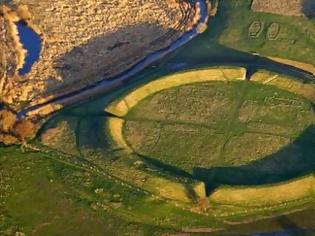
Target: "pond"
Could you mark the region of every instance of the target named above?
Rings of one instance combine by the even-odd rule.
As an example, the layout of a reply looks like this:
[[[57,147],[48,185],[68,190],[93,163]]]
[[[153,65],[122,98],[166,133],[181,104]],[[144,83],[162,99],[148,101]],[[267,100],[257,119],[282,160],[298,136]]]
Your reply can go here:
[[[22,43],[24,49],[27,51],[25,61],[23,66],[19,71],[19,75],[24,75],[28,73],[31,69],[34,63],[39,59],[41,48],[41,39],[39,35],[34,31],[23,21],[20,21],[16,23],[21,43]]]

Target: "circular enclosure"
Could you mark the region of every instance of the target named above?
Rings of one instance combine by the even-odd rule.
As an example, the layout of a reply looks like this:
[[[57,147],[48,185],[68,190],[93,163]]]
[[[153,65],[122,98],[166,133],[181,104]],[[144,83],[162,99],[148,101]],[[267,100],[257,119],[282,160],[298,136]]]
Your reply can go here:
[[[246,82],[210,82],[206,83],[198,83],[167,89],[149,96],[144,99],[131,109],[124,118],[123,134],[126,141],[135,153],[152,158],[191,172],[194,167],[224,167],[239,166],[268,157],[287,147],[302,134],[305,129],[313,124],[315,119],[310,102],[289,92],[270,86]],[[299,145],[282,157],[284,162],[290,155],[299,156],[301,152]]]
[[[253,75],[253,82],[245,81],[243,76],[237,75],[237,70],[216,70],[216,76],[209,79],[205,78],[207,73],[197,75],[199,72],[184,72],[185,77],[180,75],[152,82],[133,91],[110,106],[107,110],[122,117],[115,125],[109,125],[113,139],[131,152],[137,155],[150,164],[175,175],[189,176],[194,179],[201,180],[211,187],[219,186],[223,184],[234,185],[256,185],[274,183],[293,178],[312,171],[315,165],[315,156],[313,148],[315,119],[312,101],[302,95],[304,87],[299,86],[297,91],[293,81],[289,83],[290,79],[273,77],[267,73]],[[206,72],[213,75],[213,69]]]
[[[233,214],[249,214],[249,208],[270,206],[270,210],[281,208],[283,204],[289,204],[289,209],[311,202],[315,182],[312,174],[315,168],[315,118],[314,114],[315,88],[314,84],[306,83],[284,76],[265,71],[258,71],[251,76],[250,81],[246,80],[246,69],[237,67],[219,67],[180,72],[148,82],[143,81],[129,86],[118,92],[91,103],[82,110],[73,110],[55,119],[47,125],[41,136],[41,142],[52,148],[87,160],[105,172],[133,186],[160,197],[177,201],[194,204],[201,199],[211,204],[233,205],[237,206]],[[221,214],[222,207],[215,214]]]

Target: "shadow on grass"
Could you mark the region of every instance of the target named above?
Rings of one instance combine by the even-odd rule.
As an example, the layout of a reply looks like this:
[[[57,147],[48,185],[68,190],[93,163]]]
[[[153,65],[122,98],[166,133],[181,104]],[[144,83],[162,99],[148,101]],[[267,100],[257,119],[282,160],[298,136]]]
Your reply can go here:
[[[141,155],[135,152],[146,164],[148,166],[159,171],[176,178],[181,178],[202,181],[206,184],[206,191],[209,195],[213,190],[222,185],[259,185],[275,183],[306,175],[315,171],[315,125],[311,125],[298,137],[288,145],[277,152],[267,156],[259,160],[251,162],[245,165],[232,167],[224,167],[206,168],[196,166],[191,173],[172,165],[167,164],[152,157]],[[93,161],[93,153],[98,153],[106,159],[113,160],[117,159],[119,154],[116,155],[112,145],[105,132],[107,130],[106,125],[106,120],[110,114],[100,112],[99,116],[76,117],[78,122],[70,122],[69,126],[76,134],[76,141],[77,147],[81,152],[82,156]],[[59,116],[57,119],[52,120],[48,127],[54,126],[63,118]],[[64,120],[68,120],[75,115],[68,117],[64,115]],[[192,192],[190,187],[187,187],[187,193]]]
[[[48,130],[58,128],[61,132],[65,132],[65,135],[70,132],[74,134],[73,140],[67,140],[65,141],[75,145],[76,149],[81,157],[91,161],[95,158],[103,157],[105,161],[105,159],[109,160],[113,160],[117,159],[117,155],[115,155],[115,152],[119,152],[120,150],[112,146],[105,132],[106,128],[106,120],[110,115],[108,113],[92,116],[80,116],[68,115],[58,116],[53,119],[49,121],[42,127],[37,136],[36,140],[41,140],[42,135],[45,135]],[[68,153],[68,150],[62,150],[61,148],[55,147],[60,152],[65,153],[72,154],[74,153]],[[58,125],[64,122],[68,125],[66,126],[62,126],[69,130],[64,130]],[[60,147],[64,147],[62,143],[60,143]],[[60,140],[56,142],[62,142],[65,140]]]
[[[295,223],[287,217],[285,216],[282,216],[275,218],[285,231],[286,232],[288,232],[288,235],[297,236],[302,236],[313,235],[314,231],[309,229],[305,229],[300,227]]]
[[[138,153],[137,154],[146,164],[162,171],[166,172],[171,175],[179,176],[187,178],[193,178],[193,177],[190,173],[175,166],[169,165],[157,159],[142,155]]]
[[[303,0],[302,5],[302,11],[305,16],[312,19],[315,18],[315,1],[313,0]]]
[[[45,89],[45,95],[57,94],[61,91],[69,90],[69,92],[62,92],[62,96],[58,96],[50,101],[60,101],[61,105],[64,98],[97,86],[102,81],[106,81],[113,80],[131,70],[140,62],[153,51],[158,51],[168,47],[164,42],[173,41],[179,37],[183,25],[177,26],[180,28],[170,28],[154,23],[140,23],[138,24],[121,27],[105,33],[91,39],[87,43],[74,48],[54,60],[54,68],[59,76],[63,78],[63,82],[59,84],[58,80],[52,77],[46,80]]]
[[[156,159],[139,154],[134,151],[137,156],[148,166],[152,168],[156,169],[167,174],[168,175],[175,177],[181,177],[186,178],[186,180],[190,180],[189,179],[193,180],[194,178],[191,174],[186,171],[179,168],[178,167],[166,164]],[[187,183],[184,183],[185,190],[188,197],[195,202],[197,202],[198,197],[197,197],[192,185],[187,181]]]
[[[203,181],[207,184],[208,193],[218,186],[223,184],[238,185],[252,185],[274,183],[315,171],[315,144],[314,139],[315,135],[314,126],[308,128],[305,132],[290,145],[281,150],[258,161],[253,162],[243,166],[235,167],[205,168],[195,167],[192,174],[173,166],[168,165],[155,159],[154,157],[141,157],[148,163],[158,169],[176,176],[195,179]],[[214,42],[221,34],[224,27],[227,23],[228,16],[224,10],[225,4],[220,6],[217,18],[210,25],[211,31],[208,31],[165,59],[165,63],[160,66],[163,67],[169,63],[177,64],[184,61],[188,65],[184,69],[209,65],[234,65],[247,67],[249,69],[249,75],[257,69],[264,69],[283,74],[289,75],[306,80],[311,77],[308,73],[300,69],[287,65],[275,62],[269,59],[225,47]],[[100,109],[98,114],[94,113],[89,116],[80,118],[80,124],[78,129],[74,129],[78,137],[77,144],[80,149],[101,150],[112,149],[105,133],[106,129],[104,119],[107,115]],[[81,54],[85,55],[93,61],[99,59],[93,54],[90,55],[89,47],[104,43],[106,37],[111,35],[103,35],[102,37],[92,41],[85,47],[77,49],[65,55],[58,61],[57,65],[59,72],[65,76],[81,75],[80,63],[73,59]],[[120,43],[106,48],[110,51],[117,50],[127,44]],[[84,112],[90,113],[88,110],[89,102],[79,107],[85,106]],[[120,35],[116,32],[113,32],[111,36]],[[107,105],[103,103],[99,106],[103,108]],[[218,22],[219,19],[224,19],[224,22]],[[166,69],[164,73],[169,73]]]
[[[300,68],[274,61],[268,58],[255,54],[244,52],[227,47],[217,43],[209,41],[205,44],[208,40],[202,35],[189,43],[180,50],[175,52],[164,60],[161,70],[164,70],[168,72],[172,72],[190,69],[213,66],[234,66],[243,67],[248,70],[248,77],[258,70],[267,70],[275,73],[287,75],[304,81],[315,81],[315,78],[313,74]],[[176,65],[183,65],[178,67],[178,69],[171,69]]]
[[[305,130],[300,136],[289,145],[275,153],[267,156],[260,160],[251,162],[247,165],[232,167],[222,167],[208,168],[194,167],[192,174],[180,168],[167,164],[152,157],[144,156],[136,153],[147,165],[174,177],[180,177],[203,181],[206,185],[206,191],[208,195],[215,189],[221,185],[259,185],[275,183],[284,181],[311,173],[315,172],[315,125],[312,125]]]
[[[305,130],[300,136],[289,145],[275,153],[265,157],[260,160],[252,162],[246,165],[234,167],[225,167],[207,168],[195,167],[193,170],[193,177],[205,182],[207,187],[207,191],[209,194],[212,190],[221,185],[256,185],[269,184],[278,182],[301,176],[315,172],[315,126],[313,125]]]

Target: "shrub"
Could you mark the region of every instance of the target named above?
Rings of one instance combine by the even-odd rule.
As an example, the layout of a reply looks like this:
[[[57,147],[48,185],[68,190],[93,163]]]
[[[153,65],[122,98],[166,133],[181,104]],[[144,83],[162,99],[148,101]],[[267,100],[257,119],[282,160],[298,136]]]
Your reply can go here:
[[[14,113],[6,110],[1,110],[0,113],[0,131],[5,132],[10,132],[13,128],[14,125],[16,121],[16,117]]]
[[[35,134],[37,129],[35,124],[32,121],[28,120],[23,120],[19,122],[18,122],[15,127],[14,132],[18,138],[24,141],[28,139],[31,139]]]

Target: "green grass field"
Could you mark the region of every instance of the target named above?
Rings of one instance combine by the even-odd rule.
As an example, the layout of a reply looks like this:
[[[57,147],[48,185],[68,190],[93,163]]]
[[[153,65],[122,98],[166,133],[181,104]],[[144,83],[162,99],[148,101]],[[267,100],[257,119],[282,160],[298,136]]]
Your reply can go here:
[[[265,56],[271,56],[295,60],[312,64],[314,64],[315,55],[314,51],[315,47],[315,26],[314,21],[304,17],[293,17],[254,12],[250,9],[252,0],[222,0],[220,2],[218,14],[209,27],[208,35],[218,43],[231,48],[248,52],[257,52]],[[261,22],[264,26],[263,31],[256,37],[249,37],[249,32],[251,24],[256,21]],[[279,25],[280,31],[278,28],[274,23]]]
[[[301,95],[305,89],[308,99],[313,99],[312,85],[301,86],[300,82],[291,80],[284,76],[274,77],[274,74],[261,71],[253,76],[254,82],[242,81],[244,73],[237,68],[213,68],[192,72],[177,73],[146,84],[123,90],[114,95],[89,103],[87,113],[80,109],[69,110],[47,123],[40,137],[41,143],[62,154],[66,154],[70,162],[76,162],[76,158],[97,171],[107,173],[122,182],[164,198],[186,203],[199,201],[194,189],[199,180],[205,183],[207,192],[210,196],[210,205],[201,207],[196,211],[210,211],[215,215],[225,215],[226,206],[216,206],[213,212],[212,191],[227,191],[233,195],[241,185],[249,185],[240,194],[250,193],[255,200],[255,189],[268,185],[274,191],[286,181],[312,173],[315,168],[313,146],[314,138],[314,115],[312,102]],[[300,193],[297,189],[296,196],[302,196],[298,202],[289,203],[283,208],[284,195],[274,200],[281,205],[269,206],[264,214],[269,214],[275,210],[293,209],[309,204],[308,194]],[[249,212],[245,205],[255,204],[249,199],[248,204],[229,209],[232,215],[251,215],[264,210],[264,206],[272,201],[262,202],[262,206]],[[121,118],[109,118],[103,110],[122,116]],[[230,77],[226,80],[217,81],[223,74]],[[263,85],[272,78],[278,78],[267,82],[274,85]],[[234,186],[226,189],[225,185]],[[107,121],[118,121],[111,124]]]
[[[106,108],[148,82],[170,73],[170,65],[187,64],[184,69],[215,63],[220,65],[228,62],[250,63],[257,58],[244,52],[256,52],[264,56],[274,56],[314,64],[315,25],[313,20],[301,17],[288,17],[250,11],[251,0],[221,0],[218,14],[210,23],[209,28],[205,33],[162,61],[160,67],[147,69],[137,77],[139,81],[127,83],[122,89],[72,108],[68,108],[47,122],[29,147],[0,148],[0,235],[42,235],[135,235],[168,235],[201,231],[211,235],[252,234],[258,232],[299,229],[314,227],[314,205],[315,135],[314,98],[314,87],[308,88],[297,81],[291,83],[286,77],[268,83],[276,86],[230,80],[243,77],[242,70],[222,74],[228,77],[225,82],[202,82],[169,88],[162,90],[153,86],[130,98],[131,109],[122,107],[122,137],[132,149],[132,153],[126,152],[110,135],[108,124],[109,117]],[[209,197],[202,199],[196,197],[192,187],[204,181]],[[252,80],[262,83],[275,75],[264,70]],[[210,72],[198,70],[193,79],[204,78]],[[210,80],[216,80],[221,69],[215,68]],[[155,92],[137,103],[137,95],[144,96],[151,90]],[[305,213],[295,213],[291,216],[276,216],[306,209]],[[191,79],[184,74],[175,84]],[[248,222],[269,217],[276,217],[253,223]],[[193,202],[181,202],[182,197]],[[248,223],[243,226],[236,223]]]
[[[150,231],[150,227],[144,225],[140,226],[135,222],[124,220],[123,218],[111,213],[111,208],[122,201],[112,196],[115,194],[121,194],[123,189],[110,181],[103,178],[101,179],[94,175],[84,170],[69,165],[56,162],[51,159],[43,157],[42,153],[22,153],[18,150],[11,149],[7,150],[0,149],[1,156],[0,161],[1,185],[0,235],[15,235],[16,232],[21,232],[27,235],[102,235],[110,234],[114,235],[118,230],[124,234],[127,232],[131,235],[138,235],[147,230]],[[107,210],[93,210],[92,205],[99,202],[100,207],[106,204]],[[95,189],[107,189],[103,192],[95,193]]]
[[[125,119],[124,134],[128,143],[137,154],[160,160],[166,164],[178,167],[191,173],[196,166],[205,168],[242,166],[267,157],[288,146],[308,128],[314,125],[315,119],[310,102],[303,98],[275,87],[245,82],[211,82],[209,83],[199,83],[168,89],[150,96],[146,98],[129,111]],[[297,147],[292,156],[299,155],[300,151]],[[273,170],[277,172],[275,165]]]
[[[215,228],[217,224],[213,218],[200,215],[184,210],[135,188],[131,188],[106,175],[101,174],[59,157],[53,152],[49,153],[23,152],[15,148],[4,149],[0,147],[0,188],[1,192],[0,199],[0,235],[14,235],[19,232],[29,235],[106,235],[159,235],[179,231],[184,227],[208,225]]]
[[[148,96],[134,106],[124,118],[123,135],[135,152],[127,154],[110,139],[107,124],[108,116],[103,111],[112,99],[101,99],[85,107],[92,111],[84,115],[76,109],[66,111],[48,122],[43,128],[37,138],[31,145],[41,151],[34,152],[27,148],[25,154],[16,148],[7,149],[0,148],[0,177],[1,197],[0,234],[11,235],[18,231],[30,235],[105,235],[161,235],[165,233],[193,231],[201,228],[207,231],[211,230],[226,229],[230,227],[226,222],[239,222],[267,217],[294,210],[308,208],[312,201],[306,189],[301,185],[301,193],[295,188],[296,198],[283,204],[284,194],[273,200],[279,204],[269,206],[273,202],[268,200],[257,203],[257,198],[269,189],[266,184],[273,184],[269,188],[276,192],[280,181],[288,181],[289,185],[280,185],[291,190],[290,180],[314,171],[314,116],[311,102],[303,97],[273,86],[243,81],[229,82],[207,82],[188,84],[166,89]],[[192,191],[192,187],[196,180],[205,182],[211,197],[198,200]],[[173,200],[185,198],[186,191],[194,201],[190,203]],[[241,203],[225,203],[236,196]],[[245,202],[242,197],[250,195],[254,201]],[[237,186],[249,185],[244,189]],[[129,91],[121,93],[124,97]],[[255,194],[255,188],[261,190]],[[233,187],[225,187],[226,183]]]

